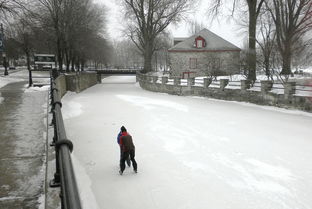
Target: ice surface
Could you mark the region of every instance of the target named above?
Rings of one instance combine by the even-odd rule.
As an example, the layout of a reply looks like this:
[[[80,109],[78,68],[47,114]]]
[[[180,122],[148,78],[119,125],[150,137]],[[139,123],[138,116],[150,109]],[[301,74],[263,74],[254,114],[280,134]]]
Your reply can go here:
[[[312,209],[312,169],[309,162],[312,157],[312,145],[311,136],[312,114],[270,107],[266,107],[245,103],[222,101],[209,98],[176,96],[142,90],[135,82],[135,77],[116,77],[105,78],[103,83],[92,87],[78,94],[67,94],[63,99],[63,113],[66,117],[65,122],[68,138],[74,142],[74,161],[77,176],[82,197],[95,197],[83,199],[84,208],[152,209],[170,209],[174,208],[185,209],[240,209],[244,208],[261,209]],[[131,168],[126,168],[123,177],[118,174],[119,148],[116,142],[116,135],[123,124],[133,137],[136,148],[136,159],[138,163],[138,174],[134,174]]]
[[[188,108],[186,106],[173,102],[164,100],[154,99],[146,97],[143,97],[131,95],[115,95],[122,100],[127,101],[125,102],[131,103],[137,106],[139,106],[148,110],[154,109],[157,108],[166,108],[164,109],[170,108],[174,110],[176,110],[186,112],[188,111]]]

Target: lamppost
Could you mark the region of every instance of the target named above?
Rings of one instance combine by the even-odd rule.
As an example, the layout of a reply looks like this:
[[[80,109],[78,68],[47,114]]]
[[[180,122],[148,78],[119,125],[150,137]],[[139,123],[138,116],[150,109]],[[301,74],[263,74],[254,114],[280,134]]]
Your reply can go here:
[[[2,52],[3,61],[3,65],[5,69],[4,74],[5,76],[8,75],[7,64],[6,59],[6,55],[4,51],[4,34],[3,25],[1,22],[1,27],[0,42],[0,52]]]
[[[7,53],[3,52],[3,65],[5,69],[4,71],[4,75],[7,76],[8,74],[7,65],[6,58],[6,54]]]

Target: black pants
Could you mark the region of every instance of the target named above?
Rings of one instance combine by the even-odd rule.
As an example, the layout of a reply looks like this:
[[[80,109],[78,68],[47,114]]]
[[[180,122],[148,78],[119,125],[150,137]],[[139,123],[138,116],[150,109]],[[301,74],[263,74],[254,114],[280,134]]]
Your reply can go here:
[[[122,157],[120,161],[120,170],[123,172],[125,169],[125,163],[126,161],[129,157],[130,154],[130,158],[132,162],[133,168],[136,172],[137,168],[137,164],[135,160],[135,150],[129,150],[131,151],[124,152],[122,153]]]
[[[130,167],[131,165],[130,156],[128,156],[128,158],[126,160],[127,165]],[[122,149],[120,146],[120,161],[122,159],[123,155]]]

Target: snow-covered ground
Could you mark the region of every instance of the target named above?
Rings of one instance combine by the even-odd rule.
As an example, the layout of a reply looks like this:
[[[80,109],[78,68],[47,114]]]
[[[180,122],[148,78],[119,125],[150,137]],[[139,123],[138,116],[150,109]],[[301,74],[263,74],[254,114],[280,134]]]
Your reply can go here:
[[[28,70],[21,70],[17,72],[15,72],[13,73],[9,71],[9,75],[7,76],[0,76],[0,88],[4,87],[5,86],[10,83],[18,82],[23,81],[28,81]],[[51,79],[47,78],[49,76],[49,72],[41,72],[37,71],[39,72],[33,72],[33,82],[36,83],[49,84]],[[28,88],[28,85],[25,85],[25,90],[26,92],[39,91],[46,91],[49,87],[50,86],[36,87],[32,87]],[[1,92],[0,95],[0,104],[2,103],[3,99],[3,97],[1,97]]]
[[[63,115],[68,138],[74,142],[73,160],[82,200],[85,209],[99,208],[122,209],[248,209],[312,209],[312,169],[310,161],[312,157],[312,145],[311,136],[312,114],[270,107],[265,107],[244,103],[223,101],[205,98],[176,96],[142,90],[135,82],[135,77],[126,77],[121,76],[104,78],[103,83],[90,88],[78,94],[68,93],[63,99]],[[134,173],[131,168],[127,168],[122,176],[118,175],[119,165],[119,150],[116,140],[117,133],[123,124],[133,137],[136,148],[136,159],[138,163],[138,174]]]
[[[0,88],[1,88],[6,85],[10,83],[15,82],[22,81],[22,79],[18,78],[8,77],[10,76],[2,77],[0,75]],[[0,94],[0,104],[2,103],[3,99],[3,97],[1,97],[1,91]]]

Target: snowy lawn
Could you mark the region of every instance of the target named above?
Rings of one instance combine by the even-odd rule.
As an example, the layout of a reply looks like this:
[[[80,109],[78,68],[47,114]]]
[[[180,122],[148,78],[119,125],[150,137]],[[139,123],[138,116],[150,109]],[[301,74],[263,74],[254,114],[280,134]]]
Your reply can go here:
[[[63,99],[63,114],[68,138],[74,142],[73,160],[82,200],[85,209],[97,208],[122,209],[268,209],[312,209],[312,169],[310,160],[312,159],[312,143],[311,136],[312,114],[269,107],[265,107],[244,103],[222,101],[205,98],[176,96],[142,90],[135,82],[135,77],[120,77],[107,77],[103,82],[78,94],[68,93]],[[132,168],[127,168],[122,176],[118,175],[119,165],[119,148],[115,140],[119,130],[123,124],[133,137],[136,148],[136,158],[138,165],[138,174],[133,173]]]

